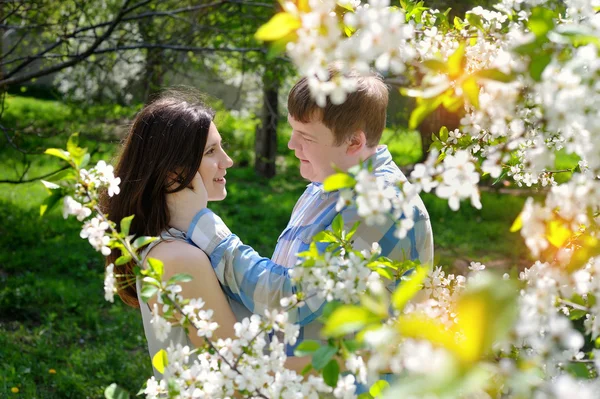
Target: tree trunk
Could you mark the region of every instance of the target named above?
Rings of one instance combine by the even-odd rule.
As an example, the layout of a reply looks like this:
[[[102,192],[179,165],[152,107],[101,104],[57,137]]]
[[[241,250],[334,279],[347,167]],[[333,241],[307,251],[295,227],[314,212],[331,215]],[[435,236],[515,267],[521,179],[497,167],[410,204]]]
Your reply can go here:
[[[150,96],[161,89],[163,82],[163,67],[162,63],[163,59],[163,51],[160,49],[147,49],[147,56],[143,81],[144,98],[144,102],[147,102],[150,98]]]
[[[421,124],[417,128],[421,136],[422,152],[421,159],[417,162],[424,162],[428,155],[428,151],[432,141],[432,134],[438,134],[441,127],[446,126],[450,132],[460,126],[460,122],[461,116],[457,113],[452,113],[442,106],[441,106],[425,118]]]
[[[258,175],[269,178],[275,176],[276,170],[275,165],[277,146],[278,100],[279,83],[267,69],[263,74],[263,105],[261,121],[261,126],[257,128],[255,142],[255,170]]]

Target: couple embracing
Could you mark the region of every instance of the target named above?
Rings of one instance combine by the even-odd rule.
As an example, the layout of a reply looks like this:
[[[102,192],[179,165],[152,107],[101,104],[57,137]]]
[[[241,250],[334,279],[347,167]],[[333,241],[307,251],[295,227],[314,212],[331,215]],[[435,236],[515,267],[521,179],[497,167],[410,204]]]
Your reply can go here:
[[[341,213],[347,230],[359,219],[355,205],[336,210],[340,192],[324,192],[322,182],[338,168],[345,170],[366,160],[372,164],[374,173],[391,186],[405,178],[386,147],[378,145],[385,125],[389,91],[380,77],[373,75],[362,76],[350,73],[357,81],[357,88],[341,106],[328,103],[322,109],[311,97],[308,79],[302,78],[290,91],[288,99],[288,121],[293,130],[288,146],[300,161],[300,175],[310,182],[293,209],[288,225],[280,235],[273,255],[268,259],[241,241],[208,206],[207,202],[224,200],[226,196],[226,170],[234,164],[222,147],[217,127],[213,122],[214,112],[198,101],[171,94],[162,95],[142,109],[136,117],[124,142],[115,174],[122,182],[120,195],[105,199],[105,210],[114,221],[135,213],[130,234],[161,237],[144,250],[143,254],[164,261],[165,279],[178,272],[193,275],[193,282],[183,285],[181,295],[185,298],[202,298],[206,309],[214,309],[213,320],[220,326],[213,335],[220,338],[234,337],[234,323],[252,314],[263,315],[265,310],[280,308],[280,300],[298,291],[288,273],[297,263],[297,253],[307,250],[314,235],[330,228],[334,217]],[[383,255],[395,260],[412,259],[428,265],[433,259],[433,239],[429,217],[421,199],[413,204],[414,226],[402,240],[395,236],[394,220],[389,219],[383,226],[361,223],[353,238],[356,250],[370,249],[373,243],[379,243]],[[300,333],[297,344],[306,339],[318,339],[321,326],[316,320],[325,304],[325,299],[311,294],[304,306],[290,311],[289,321],[300,325]],[[119,294],[126,303],[140,307],[151,357],[163,347],[151,325],[152,315],[151,308],[160,311],[156,303],[145,304],[141,301],[139,281],[120,290]],[[181,327],[172,327],[165,341],[197,348],[203,340],[192,332],[188,336]],[[290,368],[301,369],[303,364],[295,365],[291,358]],[[293,347],[287,347],[288,356],[293,356]],[[331,74],[340,73],[332,69]]]

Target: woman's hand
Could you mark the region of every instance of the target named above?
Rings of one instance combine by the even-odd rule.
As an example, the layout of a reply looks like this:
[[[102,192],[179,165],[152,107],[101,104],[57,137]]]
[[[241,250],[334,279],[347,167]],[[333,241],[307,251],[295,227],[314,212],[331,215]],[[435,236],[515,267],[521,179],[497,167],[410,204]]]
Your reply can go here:
[[[194,216],[201,210],[207,206],[208,194],[200,173],[196,172],[190,186],[180,191],[166,195],[168,209],[170,217],[169,225],[181,231],[186,232]]]

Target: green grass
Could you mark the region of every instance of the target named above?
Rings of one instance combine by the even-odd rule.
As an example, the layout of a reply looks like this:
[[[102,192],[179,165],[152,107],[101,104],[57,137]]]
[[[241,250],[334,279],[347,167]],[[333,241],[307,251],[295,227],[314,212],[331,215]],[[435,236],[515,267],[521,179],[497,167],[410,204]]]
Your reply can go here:
[[[46,194],[40,182],[16,185],[0,184],[0,332],[0,397],[47,398],[101,398],[105,387],[115,382],[135,394],[152,372],[139,312],[118,302],[113,305],[103,300],[103,258],[79,237],[80,224],[73,220],[64,220],[58,208],[40,220],[38,208]],[[526,251],[519,235],[507,231],[522,206],[524,198],[490,193],[482,193],[483,210],[476,210],[464,202],[459,212],[452,212],[445,201],[430,195],[423,196],[433,224],[437,264],[444,264],[453,269],[464,267],[464,262],[476,260],[506,268],[523,263]],[[287,139],[285,131],[279,139],[280,164],[287,166],[287,171],[270,180],[258,178],[250,167],[234,167],[228,173],[228,196],[225,201],[209,204],[242,240],[267,257],[272,254],[278,235],[286,225],[295,202],[308,183],[298,176],[297,162],[286,149]],[[50,125],[63,128],[67,131],[94,131],[96,122],[110,130],[126,122],[118,112],[107,110],[107,120],[102,122],[101,111],[75,111],[58,103],[16,98],[20,111],[13,109],[12,123],[19,127],[19,111],[37,119],[35,130]],[[384,139],[398,164],[414,162],[421,152],[418,133],[396,132],[385,131]],[[0,180],[18,178],[21,169],[18,154],[6,146],[0,148]],[[59,167],[59,161],[49,156],[34,157],[26,178],[40,176]],[[84,145],[101,150],[103,159],[110,159],[115,149],[111,143],[97,143],[92,135],[83,137]],[[250,131],[254,123],[230,121],[224,127],[227,132]],[[66,140],[65,133],[54,138],[52,145],[63,146]],[[248,145],[235,142],[237,136],[231,133],[231,144],[242,151]],[[11,387],[19,387],[19,394],[11,393]],[[242,141],[250,140],[242,134]]]

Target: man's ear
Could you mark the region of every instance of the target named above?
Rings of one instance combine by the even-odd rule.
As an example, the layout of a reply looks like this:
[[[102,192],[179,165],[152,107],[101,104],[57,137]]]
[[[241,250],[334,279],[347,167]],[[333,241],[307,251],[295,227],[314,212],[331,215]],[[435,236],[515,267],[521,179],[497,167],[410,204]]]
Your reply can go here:
[[[346,151],[347,155],[355,155],[359,153],[365,147],[367,142],[365,133],[361,130],[354,133],[347,141],[347,149]]]

